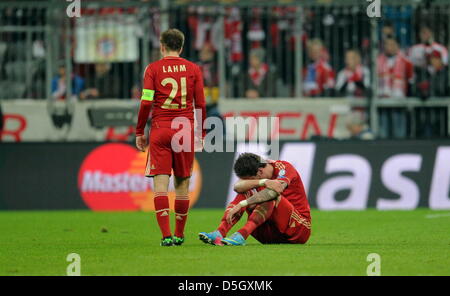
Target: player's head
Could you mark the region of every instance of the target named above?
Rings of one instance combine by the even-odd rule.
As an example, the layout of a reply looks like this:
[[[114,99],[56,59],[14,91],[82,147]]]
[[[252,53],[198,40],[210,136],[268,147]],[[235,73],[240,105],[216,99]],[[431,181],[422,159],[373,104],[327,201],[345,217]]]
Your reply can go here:
[[[176,29],[168,29],[161,34],[160,39],[161,48],[161,52],[164,56],[169,53],[175,53],[180,54],[183,48],[185,38],[183,33],[180,30]]]
[[[272,174],[270,170],[270,166],[268,166],[266,161],[259,156],[255,154],[251,153],[242,153],[235,162],[234,167],[234,171],[239,178],[244,179],[256,179],[271,178]]]

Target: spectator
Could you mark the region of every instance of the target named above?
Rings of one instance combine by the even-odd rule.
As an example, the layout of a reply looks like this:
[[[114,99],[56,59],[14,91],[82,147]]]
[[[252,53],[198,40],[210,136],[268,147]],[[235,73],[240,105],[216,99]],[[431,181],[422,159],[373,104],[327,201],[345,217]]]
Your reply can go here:
[[[243,40],[242,36],[243,24],[244,23],[241,14],[241,10],[237,7],[227,7],[224,22],[224,28],[225,46],[229,52],[228,61],[229,65],[235,65],[240,63],[243,59]]]
[[[120,80],[118,75],[114,75],[111,71],[111,63],[95,63],[95,74],[87,80],[87,87],[84,98],[89,99],[111,99],[120,98],[121,94],[120,88],[123,82]]]
[[[336,86],[336,90],[339,95],[349,97],[364,97],[367,93],[370,86],[370,73],[369,69],[361,64],[361,56],[357,50],[347,50],[345,57],[345,61],[346,67],[338,73],[337,77]]]
[[[216,117],[223,121],[223,118],[218,109],[217,105],[219,97],[218,76],[217,65],[215,57],[215,51],[213,47],[210,43],[206,43],[199,52],[199,56],[200,60],[198,63],[203,75],[206,105],[206,117]]]
[[[394,38],[388,38],[384,40],[384,52],[377,58],[379,82],[379,95],[382,97],[386,97],[403,98],[407,96],[409,82],[412,82],[413,76],[413,68],[412,64],[400,50],[398,43]]]
[[[218,73],[217,64],[215,58],[215,53],[214,49],[210,43],[206,43],[202,48],[199,53],[199,57],[200,61],[198,63],[202,71],[204,82],[205,92],[205,96],[207,105],[217,104],[218,98]]]
[[[424,100],[430,97],[441,97],[449,95],[449,87],[448,70],[444,63],[441,51],[435,50],[430,54],[429,59],[429,64],[426,71],[417,71],[417,86],[418,96]]]
[[[250,64],[247,75],[246,80],[246,96],[249,89],[253,94],[252,98],[256,98],[254,91],[258,93],[257,97],[273,97],[273,86],[272,88],[273,79],[270,70],[269,65],[263,62],[265,53],[263,49],[259,48],[250,51],[249,57],[250,59],[249,64]]]
[[[313,63],[309,64],[304,74],[304,90],[305,96],[328,96],[332,95],[333,90],[335,82],[335,75],[333,70],[327,61],[328,56],[322,42],[318,39],[312,39],[308,44],[308,55],[312,62]]]
[[[248,30],[247,35],[248,40],[251,42],[251,48],[253,49],[257,48],[261,48],[262,44],[266,38],[266,34],[263,28],[262,19],[261,15],[262,15],[263,10],[259,7],[253,7],[250,12],[251,16]]]
[[[52,95],[53,99],[58,100],[62,100],[66,99],[66,69],[64,64],[60,64],[58,71],[58,75],[53,78],[51,84]],[[71,74],[72,81],[72,89],[71,87],[72,98],[84,99],[85,97],[84,91],[85,87],[85,83],[84,79],[77,75],[73,73]]]
[[[415,45],[411,48],[409,52],[409,56],[414,66],[426,70],[429,64],[431,54],[436,51],[439,52],[443,63],[446,67],[448,64],[448,52],[446,47],[434,41],[433,33],[430,28],[426,26],[422,26],[420,30],[419,36],[421,43]]]
[[[412,81],[414,75],[412,63],[406,58],[399,48],[398,42],[393,38],[386,38],[384,41],[384,52],[377,58],[379,82],[379,96],[386,98],[405,98],[408,94],[409,85]],[[379,136],[382,138],[406,138],[407,134],[407,114],[405,109],[399,108],[394,109],[386,108],[381,108],[379,117],[380,131]]]
[[[363,118],[363,113],[359,112],[352,112],[348,117],[346,123],[346,127],[350,134],[350,139],[368,140],[372,140],[375,138],[373,133],[371,131]]]

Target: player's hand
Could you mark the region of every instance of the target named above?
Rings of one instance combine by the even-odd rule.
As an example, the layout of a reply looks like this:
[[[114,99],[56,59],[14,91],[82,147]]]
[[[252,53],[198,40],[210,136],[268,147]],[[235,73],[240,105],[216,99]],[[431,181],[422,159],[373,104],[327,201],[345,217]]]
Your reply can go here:
[[[236,205],[228,211],[227,217],[226,219],[229,224],[233,224],[232,223],[235,218],[235,216],[238,216],[242,208],[243,207],[239,204]]]
[[[145,152],[145,150],[147,146],[147,137],[144,135],[140,136],[136,136],[136,145],[137,149],[141,151],[141,152]]]
[[[204,140],[196,136],[194,138],[194,152],[202,152],[204,145]]]
[[[285,185],[281,182],[277,180],[266,180],[265,183],[265,187],[274,191],[280,194],[284,191],[285,187]]]

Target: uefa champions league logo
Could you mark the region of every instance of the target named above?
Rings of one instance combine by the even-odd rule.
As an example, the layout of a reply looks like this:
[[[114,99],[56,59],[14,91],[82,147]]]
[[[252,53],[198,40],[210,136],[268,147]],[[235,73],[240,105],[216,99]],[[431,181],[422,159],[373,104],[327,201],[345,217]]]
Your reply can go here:
[[[381,17],[381,0],[366,0],[367,2],[371,2],[368,6],[366,12],[368,17],[372,18],[375,17]]]

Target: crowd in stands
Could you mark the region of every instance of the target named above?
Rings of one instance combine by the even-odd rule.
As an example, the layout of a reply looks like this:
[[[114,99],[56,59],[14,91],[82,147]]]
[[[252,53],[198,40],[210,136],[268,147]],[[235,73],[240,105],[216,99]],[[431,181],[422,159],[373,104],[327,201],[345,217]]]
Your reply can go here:
[[[423,100],[439,97],[450,97],[448,54],[447,44],[450,38],[447,26],[441,24],[443,19],[448,20],[449,16],[435,9],[426,19],[419,15],[423,12],[407,6],[401,9],[387,6],[383,9],[384,16],[378,28],[378,47],[370,39],[370,24],[364,10],[338,8],[328,11],[322,8],[303,8],[301,37],[297,36],[295,28],[298,17],[297,7],[225,7],[223,23],[219,21],[220,7],[191,6],[171,9],[170,26],[179,28],[187,35],[183,56],[198,63],[203,71],[209,114],[218,114],[217,105],[219,94],[219,47],[222,43],[225,48],[225,97],[254,99],[296,97],[296,78],[300,72],[302,97],[313,99],[324,97],[368,99],[375,90],[372,74],[378,75],[376,89],[380,99],[403,99],[409,97],[417,97]],[[137,33],[139,45],[139,58],[133,62],[99,61],[91,63],[77,63],[74,57],[78,40],[74,39],[70,60],[72,72],[67,76],[65,53],[63,46],[54,56],[60,63],[54,63],[51,84],[51,97],[56,100],[67,99],[67,77],[71,78],[72,99],[84,100],[114,98],[119,99],[138,99],[140,95],[142,75],[144,70],[143,53],[149,53],[145,60],[151,62],[159,59],[159,41],[161,13],[158,8],[147,7],[145,14],[141,8],[129,7],[100,8],[89,7],[81,9],[84,16],[104,18],[113,17],[116,21],[129,14],[135,17],[138,23],[146,26]],[[46,68],[45,59],[48,48],[44,34],[33,34],[30,39],[22,33],[0,32],[0,88],[5,89],[0,95],[9,98],[21,97],[45,98]],[[25,25],[46,25],[45,7],[36,12],[20,12],[20,8],[0,9],[0,25],[18,26]],[[381,137],[405,137],[407,116],[403,109],[380,114]],[[302,68],[296,68],[297,42],[302,46]],[[63,41],[64,32],[55,30],[56,42]],[[378,49],[378,55],[374,61],[372,51],[374,47]],[[72,29],[76,30],[77,20],[71,20]],[[33,17],[28,22],[22,21],[28,16]],[[387,126],[397,126],[392,132]],[[225,39],[219,38],[222,31]],[[372,72],[376,63],[377,72]]]
[[[378,93],[381,98],[404,98],[410,96],[425,98],[449,96],[448,63],[448,51],[445,46],[435,41],[431,29],[424,25],[420,30],[421,42],[413,46],[407,52],[401,49],[395,36],[388,36],[382,40],[382,47],[379,55],[376,60],[378,72]],[[313,39],[307,44],[308,64],[303,70],[304,81],[303,86],[304,96],[311,97],[328,97],[332,96],[359,97],[367,97],[371,83],[369,67],[362,63],[361,55],[357,49],[348,49],[345,53],[345,67],[339,70],[333,69],[329,62],[329,55],[327,50],[320,39]],[[268,77],[268,70],[264,77],[260,77],[261,81]]]
[[[370,68],[372,63],[377,63],[378,93],[381,98],[394,98],[417,97],[424,98],[449,96],[448,59],[448,49],[435,39],[432,28],[425,20],[417,29],[417,35],[413,26],[406,21],[398,22],[402,15],[392,13],[392,20],[386,20],[380,29],[379,54],[376,61],[371,61],[369,40],[366,36],[358,37],[352,44],[333,44],[329,39],[314,37],[314,30],[308,30],[308,24],[304,25],[302,40],[304,50],[303,69],[292,69],[293,61],[293,18],[295,14],[290,7],[282,8],[273,8],[271,16],[279,16],[267,24],[267,16],[261,16],[261,8],[251,8],[248,13],[251,17],[246,19],[241,10],[230,8],[225,19],[225,32],[227,48],[227,82],[233,86],[228,88],[230,93],[228,97],[246,97],[250,99],[273,97],[289,97],[294,95],[293,80],[297,70],[302,71],[303,81],[303,97],[349,97],[364,98],[369,96],[373,90],[371,86]],[[205,9],[198,8],[189,15],[189,28],[194,49],[200,51],[203,46],[209,46],[216,55],[216,49],[208,44],[214,41],[216,22]],[[283,55],[284,67],[288,64],[291,69],[280,67],[276,55]],[[322,17],[325,23],[326,16],[312,13],[312,18]],[[411,17],[411,11],[406,8],[405,12]],[[323,27],[321,31],[332,29]],[[418,38],[410,38],[416,34]],[[289,55],[291,60],[286,62]]]
[[[379,30],[379,55],[375,61],[371,60],[368,20],[363,12],[339,15],[339,10],[332,15],[320,10],[305,9],[301,42],[303,49],[303,69],[295,69],[295,20],[297,16],[295,7],[246,8],[226,7],[223,24],[218,19],[219,8],[195,6],[177,10],[179,17],[172,19],[170,25],[181,28],[186,34],[184,56],[202,65],[207,86],[213,97],[218,95],[218,54],[219,36],[222,28],[225,38],[223,42],[226,49],[226,80],[227,97],[254,99],[276,97],[293,97],[295,93],[295,71],[301,71],[303,79],[302,89],[304,97],[350,97],[363,98],[369,96],[372,90],[370,72],[372,64],[377,63],[378,93],[381,98],[402,98],[411,96],[423,98],[450,96],[449,87],[448,51],[442,40],[436,40],[432,23],[422,19],[420,26],[412,26],[413,13],[410,8],[397,11],[392,8],[386,8],[386,16]],[[142,64],[140,56],[138,61],[124,65],[117,63],[103,62],[87,65],[73,63],[72,93],[79,99],[114,98],[129,98],[138,97]],[[9,33],[1,33],[5,42],[0,42],[0,75],[7,79],[22,75],[11,62],[24,62],[26,51],[16,49],[19,45],[24,48],[26,35]],[[160,31],[160,10],[150,7],[149,29],[138,34],[148,34],[149,62],[159,58],[158,35]],[[6,25],[45,25],[45,9],[24,14],[34,16],[31,21],[21,23],[20,18],[24,13],[13,9],[1,10],[1,24]],[[39,70],[33,63],[37,60],[42,61],[46,53],[43,35],[33,34],[28,50],[32,52],[33,66],[27,70],[32,72],[34,81],[39,74],[39,82],[43,82],[45,77],[41,61]],[[125,15],[141,16],[138,8],[92,8],[88,7],[82,10],[83,16],[113,17],[117,19]],[[52,81],[52,97],[60,99],[64,97],[64,67],[54,67],[56,75]],[[23,96],[31,94],[34,98],[40,96],[35,92],[21,89],[17,92]],[[351,41],[342,33],[346,30],[353,36]],[[448,38],[448,32],[440,33],[440,39]],[[76,28],[76,20],[71,23]]]

